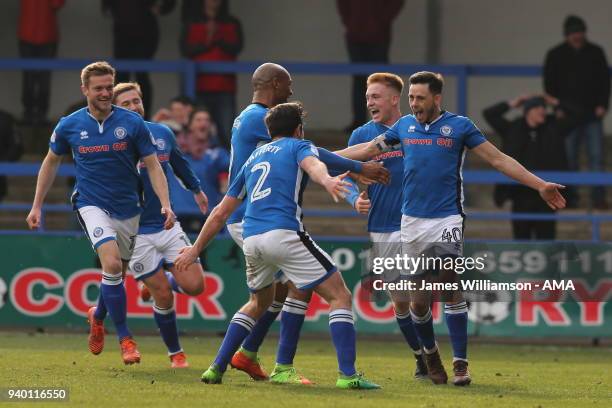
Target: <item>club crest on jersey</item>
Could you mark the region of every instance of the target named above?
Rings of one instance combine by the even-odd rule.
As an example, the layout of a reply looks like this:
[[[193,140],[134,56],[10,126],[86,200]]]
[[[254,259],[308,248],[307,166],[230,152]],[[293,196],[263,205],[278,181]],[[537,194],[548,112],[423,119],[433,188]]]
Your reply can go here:
[[[115,137],[120,140],[123,139],[127,136],[127,132],[125,128],[121,127],[117,127],[116,129],[115,127],[114,133]]]
[[[142,272],[144,269],[144,265],[142,263],[138,262],[136,262],[133,266],[134,271],[138,273]]]
[[[86,130],[82,130],[80,133],[80,139],[87,139],[88,137],[88,132]]]
[[[104,232],[102,227],[96,227],[93,232],[93,236],[96,238],[100,237],[103,233]]]
[[[161,138],[157,139],[156,138],[156,143],[158,150],[164,150],[165,148],[165,140]]]
[[[453,130],[451,126],[445,125],[441,127],[440,130],[441,135],[445,136],[449,136],[452,134]]]

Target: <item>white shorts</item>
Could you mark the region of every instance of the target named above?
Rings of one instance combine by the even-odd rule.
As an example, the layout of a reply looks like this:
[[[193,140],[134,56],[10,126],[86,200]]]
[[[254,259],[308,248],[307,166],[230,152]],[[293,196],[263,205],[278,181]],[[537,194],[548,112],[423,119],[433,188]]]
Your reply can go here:
[[[243,245],[243,222],[239,222],[239,223],[228,224],[226,227],[230,235],[237,245],[242,249]]]
[[[433,257],[454,256],[461,256],[463,252],[463,224],[464,220],[461,215],[453,215],[441,218],[419,218],[402,215],[401,226],[402,253],[411,257],[418,257],[422,255]],[[425,271],[413,271],[414,275]]]
[[[243,242],[244,244],[243,235],[243,221],[238,223],[229,224],[226,226],[230,235],[236,244],[243,250]],[[278,272],[274,275],[274,279],[279,282],[285,284],[288,282],[288,278],[284,275],[282,271],[276,271]]]
[[[382,233],[370,232],[370,239],[373,245],[371,255],[373,257],[394,257],[398,254],[401,254],[401,234],[401,230]]]
[[[140,214],[128,219],[120,220],[112,217],[100,208],[93,206],[85,206],[76,210],[78,220],[89,239],[95,251],[103,243],[112,240],[116,240],[122,260],[129,261],[132,255],[136,235],[138,231]]]
[[[248,237],[244,241],[243,249],[246,260],[247,285],[251,291],[256,291],[272,284],[279,269],[287,279],[293,282],[298,289],[310,289],[321,283],[337,270],[336,266],[329,255],[319,247],[314,242],[307,233],[288,230],[273,230],[268,232]]]
[[[136,238],[134,250],[132,258],[129,264],[129,268],[136,280],[140,280],[149,277],[159,270],[160,267],[171,267],[178,256],[181,249],[192,244],[189,239],[182,229],[178,222],[169,230],[163,230],[159,232],[150,234],[139,234]]]

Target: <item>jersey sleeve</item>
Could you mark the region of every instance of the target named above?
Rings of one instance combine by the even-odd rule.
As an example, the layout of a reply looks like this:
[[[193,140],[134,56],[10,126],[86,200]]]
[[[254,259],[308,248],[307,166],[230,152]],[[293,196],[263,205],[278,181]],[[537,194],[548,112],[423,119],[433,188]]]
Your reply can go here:
[[[319,156],[320,160],[325,163],[330,171],[337,173],[342,173],[348,171],[359,173],[362,171],[362,164],[361,162],[345,158],[326,149],[322,148],[318,148]]]
[[[226,194],[228,196],[236,198],[242,200],[245,198],[246,194],[245,166],[243,166],[238,173],[231,183]]]
[[[57,155],[64,155],[70,153],[70,146],[65,134],[63,123],[64,119],[62,118],[58,123],[53,131],[49,142],[49,146],[52,151]]]
[[[320,158],[320,150],[311,142],[306,140],[302,140],[295,144],[294,152],[296,159],[296,163],[299,165],[305,158],[310,157],[315,157]]]
[[[166,128],[167,132],[167,139],[170,143],[171,147],[169,161],[171,167],[176,177],[191,191],[195,194],[201,192],[200,181],[193,171],[190,165],[177,145],[174,135],[170,130]]]
[[[347,177],[343,180],[349,184],[349,186],[346,186],[349,191],[349,193],[345,196],[345,200],[353,207],[355,206],[355,202],[359,194],[359,189],[356,182],[350,177]],[[352,133],[350,137],[348,142],[348,146],[351,146],[362,143],[359,129],[355,129]]]
[[[464,142],[466,146],[470,149],[478,146],[486,141],[485,137],[478,128],[471,120],[466,118]]]
[[[402,120],[402,118],[400,118],[396,123],[383,134],[385,136],[385,140],[386,144],[391,145],[395,145],[401,143],[400,134],[400,128]]]
[[[156,143],[152,134],[146,125],[143,119],[139,117],[134,118],[135,122],[134,127],[134,135],[133,137],[136,148],[140,158],[148,156],[157,152]]]

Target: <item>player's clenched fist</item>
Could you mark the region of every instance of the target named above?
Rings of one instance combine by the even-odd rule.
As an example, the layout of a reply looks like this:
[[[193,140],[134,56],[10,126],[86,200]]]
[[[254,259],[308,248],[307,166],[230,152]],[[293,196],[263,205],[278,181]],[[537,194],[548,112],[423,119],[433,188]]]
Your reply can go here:
[[[32,208],[26,219],[27,224],[30,229],[36,229],[40,227],[41,211],[40,209],[36,208]]]
[[[363,190],[359,195],[355,201],[354,206],[358,213],[359,213],[363,215],[367,215],[369,212],[371,207],[371,203],[369,198],[368,195],[367,190]]]
[[[168,230],[172,228],[173,227],[176,220],[176,217],[174,213],[170,207],[162,207],[161,210],[161,214],[163,214],[166,218],[164,224],[164,229]]]

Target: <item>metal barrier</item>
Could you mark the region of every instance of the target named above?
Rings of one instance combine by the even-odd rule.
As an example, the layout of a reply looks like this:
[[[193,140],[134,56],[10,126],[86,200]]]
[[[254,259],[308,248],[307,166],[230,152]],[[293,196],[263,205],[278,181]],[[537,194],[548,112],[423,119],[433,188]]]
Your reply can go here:
[[[532,77],[541,75],[541,67],[533,65],[479,65],[459,64],[437,65],[413,64],[371,64],[294,62],[280,61],[292,74],[317,75],[340,75],[369,74],[373,72],[391,72],[402,75],[408,75],[418,71],[427,70],[441,73],[446,76],[456,77],[457,85],[457,113],[465,116],[467,112],[468,90],[468,78],[474,76],[493,76]],[[186,59],[170,61],[150,60],[109,60],[117,70],[174,73],[182,75],[182,93],[194,98],[196,90],[196,78],[198,73],[222,73],[251,74],[261,62],[194,62]],[[0,61],[0,71],[32,70],[79,71],[93,60],[89,59],[32,59],[4,58]]]
[[[495,76],[532,77],[541,75],[541,67],[532,65],[472,65],[464,64],[436,65],[414,64],[366,64],[286,62],[280,61],[292,74],[313,75],[342,75],[365,74],[382,71],[405,75],[424,70],[435,71],[447,76],[454,76],[457,82],[457,113],[464,115],[467,113],[468,87],[468,78],[474,76]],[[261,62],[195,62],[188,60],[165,61],[133,60],[109,60],[117,70],[174,73],[182,75],[182,92],[189,96],[195,96],[197,74],[202,72],[215,73],[251,74]],[[591,214],[518,214],[477,212],[468,214],[473,219],[514,219],[537,220],[551,219],[563,221],[589,221],[592,225],[592,241],[600,240],[600,223],[612,221],[612,216]],[[87,59],[5,59],[0,59],[0,71],[21,70],[60,70],[79,71],[93,60]],[[595,173],[542,172],[537,174],[545,179],[568,185],[612,185],[612,174],[602,172]],[[514,183],[509,178],[497,172],[491,171],[464,171],[464,183],[483,184]],[[19,176],[35,176],[40,165],[19,163],[0,163],[0,174]],[[305,214],[311,216],[348,217],[359,216],[350,210],[342,211],[305,210]],[[29,205],[13,204],[0,204],[0,210],[29,210]],[[72,165],[60,165],[58,176],[74,176],[74,170]],[[56,206],[46,205],[44,211],[71,211],[70,206]]]
[[[586,221],[591,223],[591,241],[596,242],[600,241],[601,223],[612,222],[612,215],[602,214],[571,214],[505,213],[469,212],[469,218],[476,220],[546,220],[569,221]],[[537,172],[536,174],[544,179],[566,185],[612,185],[612,173],[598,172],[584,173],[562,172]],[[497,171],[465,170],[462,175],[465,184],[517,184],[512,180]],[[19,176],[36,176],[40,167],[39,163],[14,163],[0,162],[0,175]],[[361,216],[353,210],[327,210],[305,209],[303,214],[308,217],[350,218]],[[40,232],[45,232],[44,220],[46,212],[72,212],[72,206],[65,204],[46,204],[43,208]],[[31,206],[27,204],[0,204],[0,211],[29,211]],[[74,164],[61,164],[58,171],[58,176],[75,176]],[[17,231],[9,231],[13,233]]]

